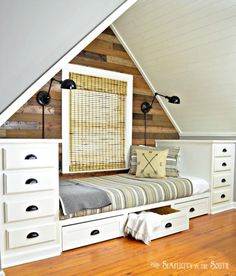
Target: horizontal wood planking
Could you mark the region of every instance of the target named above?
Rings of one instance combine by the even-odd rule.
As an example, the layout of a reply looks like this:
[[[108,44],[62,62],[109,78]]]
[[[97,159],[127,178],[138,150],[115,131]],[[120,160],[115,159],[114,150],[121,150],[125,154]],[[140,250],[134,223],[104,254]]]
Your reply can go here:
[[[144,144],[144,116],[140,109],[141,103],[144,101],[152,102],[153,95],[147,84],[134,64],[110,28],[108,28],[101,34],[77,56],[70,62],[72,63],[124,73],[132,74],[134,77],[133,112],[133,144]],[[42,108],[36,103],[36,94],[21,108],[11,117],[7,123],[9,127],[0,128],[0,137],[13,138],[41,138],[42,122]],[[153,108],[147,116],[147,144],[154,145],[154,139],[174,139],[179,138],[175,129],[158,102],[154,102]],[[46,138],[61,138],[61,92],[60,85],[54,81],[51,91],[52,100],[49,105],[45,108]],[[49,82],[39,90],[48,91]],[[61,71],[54,77],[61,81]],[[33,125],[35,128],[31,129]]]

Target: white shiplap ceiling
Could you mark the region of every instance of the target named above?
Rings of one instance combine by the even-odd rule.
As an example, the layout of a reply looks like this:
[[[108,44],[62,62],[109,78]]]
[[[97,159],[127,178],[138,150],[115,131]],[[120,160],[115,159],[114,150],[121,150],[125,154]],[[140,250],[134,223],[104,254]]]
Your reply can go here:
[[[181,135],[236,135],[236,0],[140,0],[114,23],[114,27],[156,90],[169,95],[178,95],[181,99],[181,105],[173,105],[163,102],[179,129]]]

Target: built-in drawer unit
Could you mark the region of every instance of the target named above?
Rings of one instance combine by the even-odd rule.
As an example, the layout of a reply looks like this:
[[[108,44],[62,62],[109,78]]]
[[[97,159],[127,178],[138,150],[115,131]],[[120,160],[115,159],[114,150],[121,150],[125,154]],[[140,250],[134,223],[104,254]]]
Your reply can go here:
[[[123,236],[124,235],[125,215],[118,216],[104,219],[103,219],[82,223],[62,227],[62,233],[63,251],[99,242]]]
[[[34,199],[16,202],[6,202],[4,203],[5,215],[5,222],[10,222],[24,220],[42,217],[46,216],[55,215],[56,211],[55,204],[55,199],[52,197],[47,197],[49,198]]]
[[[4,169],[22,169],[27,168],[54,167],[55,165],[55,154],[52,153],[53,149],[52,147],[52,150],[49,146],[45,145],[46,146],[32,147],[9,147],[3,148],[3,165]]]
[[[149,211],[154,212],[160,215],[160,217],[161,225],[155,229],[153,235],[152,234],[152,239],[156,239],[162,237],[182,231],[189,229],[189,220],[186,214],[186,212],[171,208],[170,206],[165,206],[167,207],[162,207],[155,209]]]
[[[212,196],[212,200],[213,204],[218,204],[224,202],[230,201],[232,196],[231,191],[229,188],[221,188],[223,189],[218,189],[213,191]]]
[[[177,203],[173,205],[173,208],[175,208],[182,211],[185,211],[189,219],[190,218],[191,218],[203,215],[209,213],[209,198],[205,198],[201,199],[193,200],[192,201],[181,203]]]
[[[213,187],[216,188],[227,186],[231,186],[233,184],[232,181],[232,173],[230,173],[224,172],[226,173],[216,174],[213,176]]]
[[[3,174],[4,188],[4,194],[24,193],[27,192],[34,192],[46,190],[53,190],[58,177],[56,171],[53,169],[49,169],[45,171],[36,171],[38,170],[30,171],[23,171],[11,172],[7,172]]]
[[[32,225],[31,227],[22,228],[16,229],[17,228],[11,229],[10,228],[6,230],[7,236],[6,234],[7,240],[7,248],[10,249],[41,243],[55,240],[56,238],[56,225],[52,223],[43,225],[36,226]]]
[[[214,147],[214,155],[215,157],[232,156],[234,153],[234,145],[232,144],[215,144]]]
[[[0,241],[0,249],[2,256],[2,263],[3,267],[7,267],[58,255],[61,251],[59,220],[59,193],[58,151],[58,141],[53,139],[10,139],[12,140],[5,139],[0,141]]]
[[[232,159],[229,157],[223,157],[219,158],[215,158],[214,161],[214,170],[215,172],[222,171],[227,171],[232,169]]]

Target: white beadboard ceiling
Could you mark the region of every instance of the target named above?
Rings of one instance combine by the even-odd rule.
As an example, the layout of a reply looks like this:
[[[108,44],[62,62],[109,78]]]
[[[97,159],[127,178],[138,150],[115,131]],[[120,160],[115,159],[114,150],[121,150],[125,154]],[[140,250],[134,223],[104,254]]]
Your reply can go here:
[[[171,95],[178,95],[181,99],[181,105],[172,105],[163,100],[164,104],[180,131],[180,135],[221,135],[225,136],[236,135],[236,0],[140,0],[114,23],[114,27],[153,86],[157,91]]]

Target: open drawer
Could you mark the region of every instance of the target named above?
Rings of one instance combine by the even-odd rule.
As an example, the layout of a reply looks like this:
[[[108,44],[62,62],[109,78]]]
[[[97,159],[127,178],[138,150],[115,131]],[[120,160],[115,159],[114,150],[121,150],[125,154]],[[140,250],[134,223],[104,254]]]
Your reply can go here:
[[[154,212],[160,215],[161,225],[157,228],[156,229],[153,234],[152,239],[156,239],[162,237],[182,231],[189,229],[189,219],[186,213],[186,212],[171,208],[170,206],[164,206],[166,207],[162,207],[150,210],[152,212]]]

